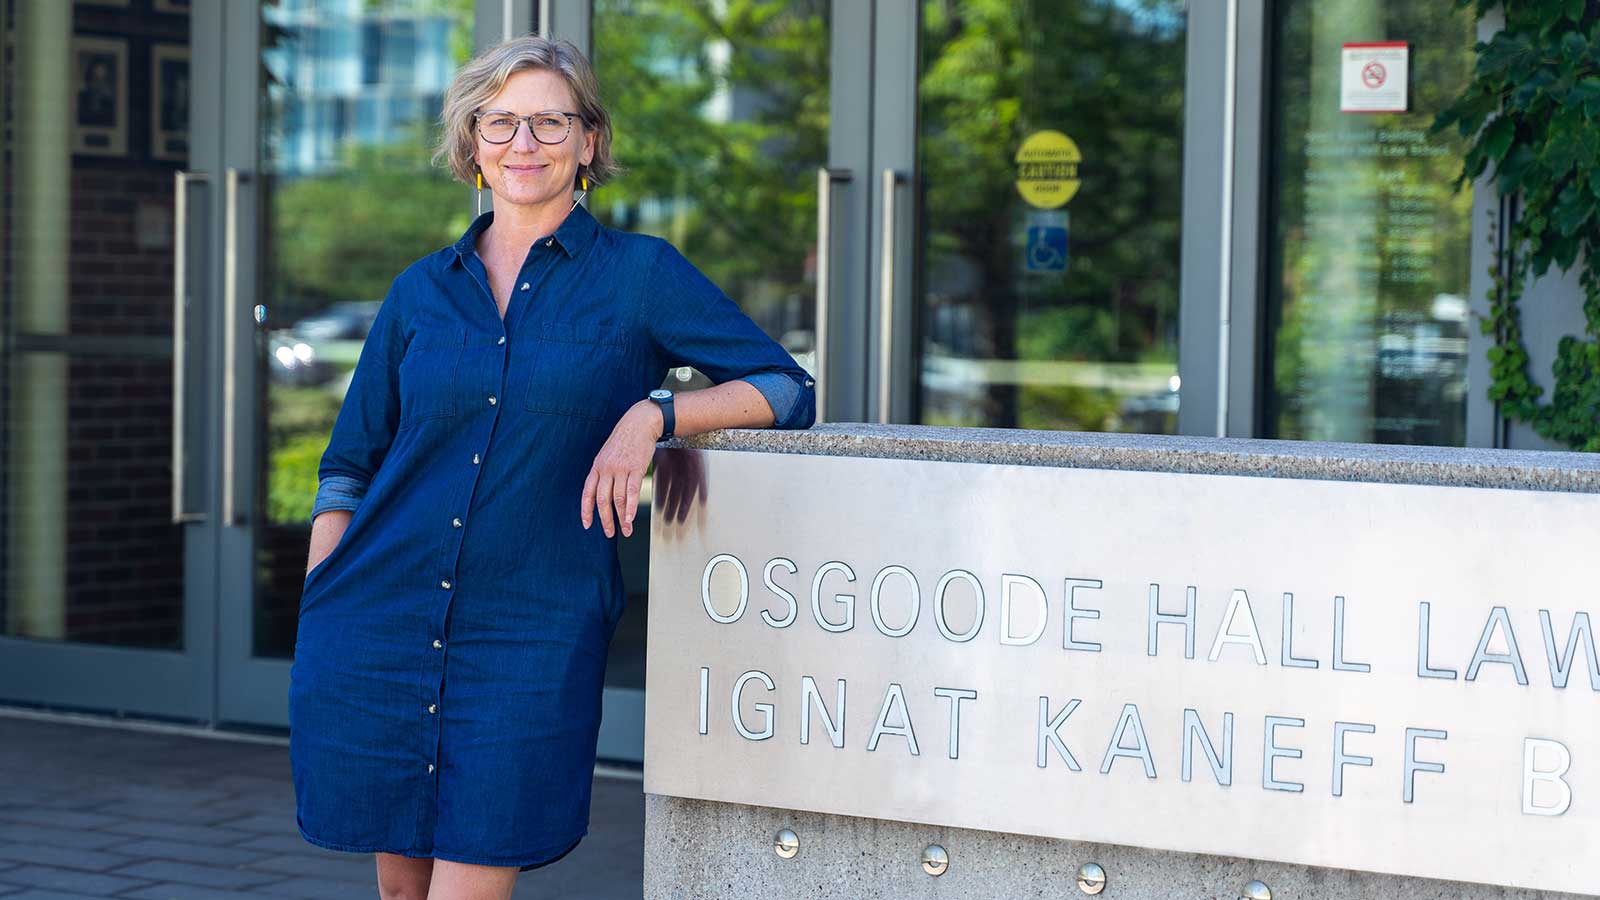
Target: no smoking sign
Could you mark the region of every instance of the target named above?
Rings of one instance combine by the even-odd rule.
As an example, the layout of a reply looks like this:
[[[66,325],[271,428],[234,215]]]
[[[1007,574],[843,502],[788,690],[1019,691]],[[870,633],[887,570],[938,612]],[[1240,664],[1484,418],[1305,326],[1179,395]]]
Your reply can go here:
[[[1408,83],[1409,43],[1401,41],[1345,43],[1342,48],[1341,107],[1342,112],[1357,113],[1406,112],[1408,108]]]

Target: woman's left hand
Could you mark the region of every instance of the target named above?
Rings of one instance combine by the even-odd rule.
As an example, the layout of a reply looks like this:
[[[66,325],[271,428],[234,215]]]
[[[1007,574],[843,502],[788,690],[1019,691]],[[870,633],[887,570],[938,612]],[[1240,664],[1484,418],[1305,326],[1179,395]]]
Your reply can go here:
[[[640,400],[621,418],[595,458],[584,484],[581,499],[580,517],[585,530],[591,527],[596,509],[606,536],[613,537],[619,522],[624,536],[630,536],[643,478],[663,429],[662,412],[652,400]]]

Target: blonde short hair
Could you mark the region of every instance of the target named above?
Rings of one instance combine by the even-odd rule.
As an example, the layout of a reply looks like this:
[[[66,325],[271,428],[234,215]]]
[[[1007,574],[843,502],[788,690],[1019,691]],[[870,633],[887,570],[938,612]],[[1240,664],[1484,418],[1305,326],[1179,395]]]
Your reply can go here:
[[[598,186],[623,171],[611,156],[612,132],[609,114],[600,103],[598,86],[588,59],[570,40],[550,40],[533,33],[505,41],[483,51],[460,68],[445,94],[440,119],[442,130],[433,158],[434,165],[446,164],[456,179],[472,186],[477,172],[474,160],[474,113],[501,90],[510,76],[518,71],[544,69],[564,78],[587,128],[595,133],[594,153],[590,164],[579,171],[588,177],[590,188]]]

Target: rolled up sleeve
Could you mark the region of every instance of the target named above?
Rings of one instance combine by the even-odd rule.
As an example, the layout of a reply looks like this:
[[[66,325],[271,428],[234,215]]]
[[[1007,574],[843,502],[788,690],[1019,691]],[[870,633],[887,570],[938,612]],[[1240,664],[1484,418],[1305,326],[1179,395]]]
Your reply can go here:
[[[691,365],[716,383],[742,379],[758,389],[773,412],[775,429],[806,429],[815,423],[815,379],[779,344],[769,336],[723,292],[667,241],[658,240],[658,252],[641,309],[642,326],[648,335],[663,370],[676,366]]]
[[[310,519],[330,509],[356,510],[388,451],[397,431],[400,409],[398,366],[407,346],[398,288],[393,286],[381,304],[364,343],[318,470],[319,485]]]

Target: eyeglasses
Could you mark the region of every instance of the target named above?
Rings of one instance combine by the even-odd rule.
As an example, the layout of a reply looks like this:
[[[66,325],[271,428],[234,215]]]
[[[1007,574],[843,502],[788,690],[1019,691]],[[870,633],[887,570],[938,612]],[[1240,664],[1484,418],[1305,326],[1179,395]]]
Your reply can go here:
[[[585,121],[580,113],[554,110],[538,112],[530,115],[522,116],[504,110],[487,110],[474,113],[478,132],[486,142],[498,144],[510,142],[514,137],[521,122],[527,122],[530,131],[538,142],[549,145],[561,144],[571,132],[573,119]]]

